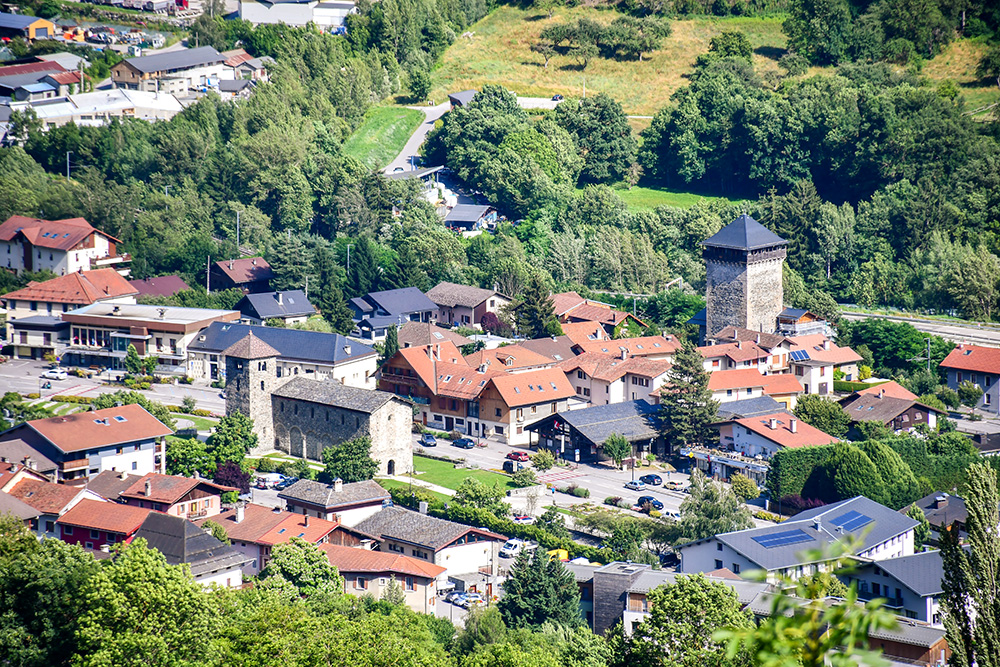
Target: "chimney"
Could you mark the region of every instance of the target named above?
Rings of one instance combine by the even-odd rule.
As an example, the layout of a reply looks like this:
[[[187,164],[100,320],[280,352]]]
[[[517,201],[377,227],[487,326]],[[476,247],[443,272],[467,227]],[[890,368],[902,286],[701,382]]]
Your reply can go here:
[[[151,496],[151,481],[152,480],[148,479],[145,481],[144,490],[144,494],[147,498]]]
[[[232,270],[233,268],[233,259],[230,259],[229,264],[229,269]]]
[[[946,495],[937,496],[934,501],[934,509],[942,509],[948,506],[948,499]]]
[[[7,463],[9,462],[7,457],[1,456],[0,457],[0,463]]]
[[[739,339],[737,339],[736,344],[737,349],[742,349],[742,341]]]
[[[829,339],[827,339],[823,341],[823,349],[825,350],[829,350],[830,348],[830,343]]]
[[[119,474],[119,479],[123,480],[123,481],[127,479],[128,475],[124,470]]]
[[[551,336],[551,340],[554,342],[558,341],[557,340],[557,337],[555,336]]]
[[[772,430],[776,430],[778,427],[778,419],[773,417],[769,419],[769,428]]]
[[[113,308],[112,315],[116,315],[120,314],[121,309],[119,305],[115,305]]]
[[[628,357],[628,352],[627,348],[623,347],[620,348],[621,354],[621,359],[625,361]]]
[[[335,493],[341,493],[343,490],[343,483],[342,479],[338,477],[338,478],[334,480],[333,485],[333,489]]]
[[[238,503],[235,510],[235,523],[239,524],[244,520],[245,514],[245,507],[243,503]]]
[[[255,266],[257,265],[257,258],[253,258],[252,261],[252,265]]]
[[[343,346],[343,350],[345,354],[345,355],[350,356],[352,347],[348,344]]]
[[[29,455],[23,458],[23,465],[28,468],[32,470],[36,470],[36,464]]]
[[[419,504],[419,513],[422,514],[426,515],[428,510],[428,503],[425,501],[420,501]]]
[[[434,358],[439,361],[441,360],[440,349],[440,344],[436,344],[434,350]]]
[[[797,433],[797,424],[798,420],[794,418],[791,418],[789,422],[789,427],[791,432],[793,433]]]
[[[878,394],[878,398],[880,399],[884,398],[885,392],[885,390],[884,389],[880,389]]]
[[[309,517],[307,513],[305,516],[304,514],[304,520],[303,525],[304,527],[308,527],[309,525]]]
[[[277,300],[279,305],[283,305],[283,296],[282,292],[278,291],[277,294]]]
[[[822,525],[820,519],[816,518],[813,522],[813,528],[818,531],[820,531],[822,527]]]
[[[756,336],[756,344],[759,345],[760,343],[760,336],[759,332]]]
[[[280,514],[282,511],[282,509],[281,508],[276,506],[277,507],[272,508],[272,513],[276,514]]]

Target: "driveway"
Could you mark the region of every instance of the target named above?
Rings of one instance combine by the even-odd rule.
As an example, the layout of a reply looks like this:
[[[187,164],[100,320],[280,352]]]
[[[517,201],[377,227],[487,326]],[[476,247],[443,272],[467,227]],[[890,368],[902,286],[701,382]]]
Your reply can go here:
[[[425,113],[425,119],[414,132],[404,146],[401,152],[382,172],[391,174],[396,168],[401,167],[406,170],[412,170],[419,159],[419,149],[428,134],[434,126],[435,122],[450,110],[450,104],[446,102],[432,107],[408,107]]]

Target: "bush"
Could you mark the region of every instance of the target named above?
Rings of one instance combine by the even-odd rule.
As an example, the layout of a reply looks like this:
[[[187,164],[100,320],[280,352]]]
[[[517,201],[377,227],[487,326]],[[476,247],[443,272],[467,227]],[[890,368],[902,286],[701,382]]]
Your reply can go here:
[[[786,72],[790,76],[798,76],[806,73],[809,67],[809,61],[803,56],[796,53],[788,53],[781,57],[777,65]]]
[[[39,393],[35,392],[31,393],[25,394],[25,398],[28,399],[36,399],[40,398],[40,397]]]
[[[256,460],[253,464],[258,473],[269,473],[275,471],[275,463],[271,458],[263,457]]]
[[[221,503],[225,505],[228,504],[235,504],[238,500],[239,493],[236,491],[227,491],[222,493],[220,499]]]
[[[50,400],[75,404],[88,404],[92,403],[92,398],[90,397],[70,395],[56,395]]]
[[[446,437],[451,440],[456,440],[461,438],[464,437],[462,434],[457,431],[453,431],[449,433],[448,433]]]
[[[587,488],[580,487],[574,483],[565,487],[557,488],[558,492],[581,498],[590,498],[590,492]]]
[[[538,449],[540,450],[529,458],[537,471],[545,471],[551,469],[555,464],[555,457],[553,453],[546,449]]]
[[[211,411],[203,409],[195,409],[190,412],[193,416],[206,417],[211,417],[212,415]]]
[[[730,482],[733,492],[744,501],[752,500],[758,498],[760,493],[757,483],[752,480],[748,477],[740,473],[735,473],[730,477]]]
[[[413,420],[411,427],[411,432],[417,434],[422,434],[426,429],[422,423]]]
[[[765,521],[770,521],[775,523],[779,523],[784,520],[776,514],[761,510],[760,510],[753,513],[754,518]]]
[[[860,391],[884,383],[865,383],[865,382],[834,380],[834,391],[845,393],[852,393],[856,391]]]
[[[180,378],[180,382],[184,384],[189,385],[193,384],[193,378],[187,376],[183,376]]]
[[[512,475],[512,480],[515,486],[522,488],[537,485],[538,481],[534,470],[529,468],[523,468],[525,469],[519,470]]]
[[[781,509],[792,514],[811,509],[824,506],[826,503],[819,499],[811,498],[804,498],[797,494],[792,494],[781,498],[780,503]]]
[[[660,518],[662,516],[662,512],[659,511],[654,509],[650,509],[648,513],[651,518],[656,519]]]
[[[628,506],[625,502],[623,498],[618,496],[611,496],[604,499],[604,504],[608,505],[613,507],[624,508]]]

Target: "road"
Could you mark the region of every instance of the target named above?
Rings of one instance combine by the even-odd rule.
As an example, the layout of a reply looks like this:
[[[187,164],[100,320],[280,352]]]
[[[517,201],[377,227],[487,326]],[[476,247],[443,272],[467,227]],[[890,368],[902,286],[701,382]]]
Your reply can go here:
[[[933,334],[956,343],[969,343],[1000,347],[1000,329],[997,325],[974,323],[965,324],[899,316],[876,315],[851,311],[844,311],[843,318],[853,321],[874,318],[879,318],[893,321],[910,323],[920,331]]]

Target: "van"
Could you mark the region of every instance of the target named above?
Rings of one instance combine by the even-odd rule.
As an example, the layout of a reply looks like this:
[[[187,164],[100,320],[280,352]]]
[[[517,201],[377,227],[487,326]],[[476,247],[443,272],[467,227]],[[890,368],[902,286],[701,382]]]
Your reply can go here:
[[[500,550],[498,555],[502,558],[515,558],[522,551],[532,551],[536,549],[538,545],[536,542],[528,541],[518,538],[512,538],[505,543]]]

